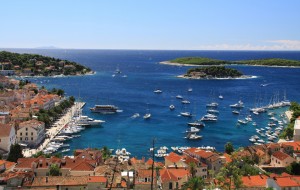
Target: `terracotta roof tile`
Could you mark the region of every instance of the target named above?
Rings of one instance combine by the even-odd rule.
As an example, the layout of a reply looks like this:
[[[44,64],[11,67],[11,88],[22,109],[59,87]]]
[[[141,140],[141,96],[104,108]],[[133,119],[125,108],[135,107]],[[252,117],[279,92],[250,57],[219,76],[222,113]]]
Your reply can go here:
[[[185,176],[189,176],[189,171],[185,169],[162,169],[158,172],[160,172],[161,179],[164,184],[164,182],[173,181],[177,181]]]
[[[244,176],[242,177],[243,185],[247,187],[264,187],[266,186],[266,182],[268,178],[268,176],[264,175],[256,175],[254,176]]]
[[[107,182],[107,178],[102,176],[89,176],[88,181],[90,183],[106,183]]]
[[[273,178],[280,187],[299,187],[300,185],[300,176],[288,176],[286,177],[277,177]]]
[[[285,158],[291,157],[289,155],[283,152],[279,151],[275,152],[271,155],[280,160],[282,160],[280,161],[287,159]]]
[[[88,177],[89,176],[46,176],[48,177],[45,176],[41,177],[35,177],[33,183],[32,182],[32,187],[41,187],[56,186],[58,185],[63,186],[61,185],[66,186],[87,185]]]
[[[180,156],[177,154],[173,152],[172,152],[168,155],[170,156],[165,156],[165,159],[173,163],[179,162],[182,158],[182,156]]]
[[[9,136],[11,131],[13,127],[11,124],[0,124],[0,137],[8,137]]]
[[[85,161],[82,162],[71,168],[71,171],[94,171],[95,168],[90,164]]]

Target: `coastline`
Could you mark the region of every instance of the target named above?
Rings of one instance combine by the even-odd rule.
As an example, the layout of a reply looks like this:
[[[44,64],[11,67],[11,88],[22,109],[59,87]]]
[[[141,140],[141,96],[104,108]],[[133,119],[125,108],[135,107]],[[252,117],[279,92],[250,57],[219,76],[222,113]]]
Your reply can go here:
[[[190,64],[176,63],[168,61],[161,61],[163,62],[159,62],[159,64],[169,65],[176,66],[181,66],[179,67],[185,66],[189,67],[194,66],[248,66],[263,67],[284,68],[300,68],[300,66],[284,66],[268,65],[257,65],[241,64],[228,64],[212,65],[204,65]]]
[[[190,77],[183,75],[179,75],[175,77],[180,78],[187,79],[202,80],[236,80],[249,79],[253,79],[258,78],[258,76],[246,75],[244,75],[240,77],[233,78],[229,77],[225,78],[205,78],[197,77],[199,78],[194,77]]]
[[[22,78],[20,79],[25,78],[55,78],[66,77],[70,77],[85,76],[89,76],[94,75],[97,73],[94,71],[90,71],[92,72],[89,72],[85,74],[68,75],[64,75],[62,74],[58,75],[46,76],[29,76],[23,75],[25,76],[17,76],[19,75],[12,76],[10,77]]]
[[[38,148],[34,149],[23,149],[23,153],[24,157],[30,157],[38,152],[43,150],[50,142],[52,139],[56,137],[59,133],[71,120],[75,113],[77,113],[77,110],[81,109],[85,104],[85,102],[75,102],[73,106],[67,110],[67,111],[58,121],[53,124],[51,128],[45,133],[50,136],[48,137],[50,138],[45,138],[44,141]]]

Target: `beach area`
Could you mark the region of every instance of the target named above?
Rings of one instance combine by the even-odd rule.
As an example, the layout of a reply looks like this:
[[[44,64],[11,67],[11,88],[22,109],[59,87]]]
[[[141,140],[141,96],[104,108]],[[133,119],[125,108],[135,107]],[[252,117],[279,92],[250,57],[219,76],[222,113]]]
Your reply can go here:
[[[44,141],[38,148],[34,149],[23,149],[23,153],[24,157],[30,157],[35,154],[42,150],[50,143],[52,139],[56,137],[59,133],[71,120],[75,113],[76,113],[86,104],[83,102],[75,102],[73,106],[67,110],[65,114],[52,125],[52,127],[47,130],[46,135],[49,137],[44,140]]]

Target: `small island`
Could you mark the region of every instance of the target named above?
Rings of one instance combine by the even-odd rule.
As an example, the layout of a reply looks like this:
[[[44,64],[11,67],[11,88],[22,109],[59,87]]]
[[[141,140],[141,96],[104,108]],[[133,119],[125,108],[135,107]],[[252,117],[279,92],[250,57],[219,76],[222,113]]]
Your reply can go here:
[[[228,78],[232,79],[233,78],[240,78],[244,75],[241,72],[235,69],[230,68],[226,68],[223,66],[210,66],[206,67],[200,67],[189,69],[186,74],[180,76],[180,77],[192,79],[213,79]]]
[[[202,57],[184,57],[182,58],[177,58],[173,60],[161,62],[161,64],[178,65],[194,65],[199,66],[222,65],[248,65],[259,66],[263,66],[292,67],[300,67],[300,61],[296,60],[281,59],[277,58],[264,59],[250,60],[232,61],[220,60]]]
[[[72,61],[57,59],[52,57],[44,56],[36,54],[23,54],[13,53],[5,51],[0,51],[0,62],[2,69],[0,74],[5,75],[11,76],[9,75],[26,76],[44,76],[67,75],[80,75],[89,74],[93,73],[90,68],[84,66]]]

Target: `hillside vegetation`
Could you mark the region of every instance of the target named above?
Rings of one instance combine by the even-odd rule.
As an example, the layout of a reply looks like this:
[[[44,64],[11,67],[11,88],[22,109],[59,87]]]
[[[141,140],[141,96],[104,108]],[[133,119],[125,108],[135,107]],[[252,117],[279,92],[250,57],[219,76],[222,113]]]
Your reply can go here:
[[[72,61],[57,59],[52,57],[44,56],[36,54],[23,54],[13,53],[5,51],[0,51],[0,63],[3,64],[5,70],[15,70],[16,74],[20,75],[43,76],[60,75],[58,74],[71,75],[85,74],[92,71],[91,69]]]
[[[235,61],[229,61],[213,59],[201,57],[182,57],[184,58],[179,58],[169,61],[169,62],[173,63],[177,63],[191,65],[229,65],[233,64],[246,65],[251,65],[270,66],[300,66],[300,61],[295,60],[281,59],[277,58],[265,59],[249,60]]]

